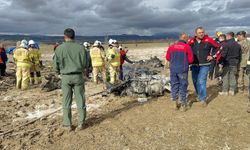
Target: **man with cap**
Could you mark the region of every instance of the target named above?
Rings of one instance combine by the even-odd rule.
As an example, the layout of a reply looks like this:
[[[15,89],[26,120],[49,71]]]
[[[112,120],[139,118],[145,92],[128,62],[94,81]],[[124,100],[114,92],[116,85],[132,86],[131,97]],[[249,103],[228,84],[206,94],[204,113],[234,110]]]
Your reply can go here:
[[[35,42],[32,40],[30,40],[29,43],[29,49],[28,49],[30,53],[30,55],[32,59],[32,64],[30,72],[30,76],[31,84],[35,84],[35,80],[39,85],[42,81],[41,76],[41,61],[42,63],[41,55],[41,51],[39,49],[35,48]],[[36,78],[35,76],[36,74]]]
[[[86,116],[85,94],[85,88],[83,76],[83,72],[86,68],[86,56],[85,51],[82,45],[75,43],[74,38],[75,40],[75,33],[73,29],[69,28],[68,28],[64,30],[64,38],[65,42],[59,46],[58,47],[55,52],[55,54],[53,58],[53,63],[55,71],[61,76],[62,81],[63,103],[63,126],[64,128],[69,130],[70,132],[72,129],[72,117],[71,108],[73,95],[73,91],[74,93],[76,101],[78,113],[78,120],[79,124],[78,125],[77,130],[79,130],[83,129]]]
[[[220,95],[225,95],[225,96],[229,94],[232,96],[234,96],[236,91],[237,85],[236,77],[238,69],[238,66],[241,61],[242,53],[241,46],[235,41],[233,32],[229,32],[226,34],[226,38],[227,40],[222,49],[222,54],[221,56],[223,68],[223,72],[222,79],[223,81],[222,92],[219,92]]]
[[[237,38],[238,42],[241,46],[242,52],[242,59],[239,65],[237,79],[238,77],[238,87],[240,92],[245,92],[243,91],[247,88],[245,88],[245,79],[246,67],[249,55],[250,48],[250,44],[248,40],[247,41],[246,33],[245,31],[241,31],[237,33]]]
[[[120,52],[118,48],[119,46],[117,41],[115,40],[109,40],[109,47],[107,51],[107,57],[109,65],[110,81],[111,84],[114,84],[118,82],[119,80],[120,61]]]
[[[28,89],[30,80],[30,68],[32,63],[32,59],[30,55],[30,53],[27,48],[28,48],[28,44],[26,40],[22,40],[20,46],[16,48],[16,50],[14,52],[13,58],[16,64],[16,88],[19,89],[25,90]]]
[[[95,41],[92,48],[90,49],[90,53],[91,61],[93,68],[93,82],[97,84],[98,84],[98,73],[101,72],[102,74],[102,78],[105,83],[106,81],[106,77],[105,60],[105,54],[104,50],[103,50],[100,48],[101,44],[99,41]]]

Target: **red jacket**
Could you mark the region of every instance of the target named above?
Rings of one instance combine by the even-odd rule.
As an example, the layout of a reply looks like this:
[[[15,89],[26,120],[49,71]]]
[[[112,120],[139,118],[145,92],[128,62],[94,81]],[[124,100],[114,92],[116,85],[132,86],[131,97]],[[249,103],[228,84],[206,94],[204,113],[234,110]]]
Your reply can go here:
[[[3,64],[4,63],[2,57],[3,52],[3,48],[0,48],[0,64]]]
[[[181,41],[181,40],[176,43],[172,45],[169,47],[166,55],[166,59],[170,62],[170,70],[171,72],[180,73],[187,72],[189,68],[189,63],[190,65],[193,61],[193,54],[191,49],[189,45],[184,41]]]
[[[120,64],[123,65],[125,60],[124,58],[126,57],[126,52],[124,50],[120,50]]]
[[[210,63],[207,59],[207,56],[211,56],[211,50],[214,49],[218,48],[219,46],[214,40],[207,35],[206,34],[200,43],[196,40],[196,36],[190,39],[188,43],[190,46],[192,50],[194,57],[194,59],[193,64],[202,65],[210,65]]]
[[[222,50],[223,46],[225,43],[226,42],[222,42],[220,45],[220,48],[215,55],[216,55],[216,62],[219,62],[221,58],[222,54]]]

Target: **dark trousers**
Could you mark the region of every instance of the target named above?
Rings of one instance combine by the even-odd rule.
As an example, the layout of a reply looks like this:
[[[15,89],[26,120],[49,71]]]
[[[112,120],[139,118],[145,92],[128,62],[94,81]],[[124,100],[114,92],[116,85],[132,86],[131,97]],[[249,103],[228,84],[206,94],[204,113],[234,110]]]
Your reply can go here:
[[[180,94],[183,106],[184,105],[186,104],[187,89],[188,85],[188,72],[180,73],[176,73],[170,72],[171,87],[171,91],[172,97],[174,101],[178,100],[179,96],[179,94]]]
[[[3,63],[1,64],[0,65],[0,76],[5,76],[6,74],[6,65],[7,64]]]
[[[219,64],[215,61],[217,60],[212,60],[211,63],[209,71],[209,77],[211,80],[220,76],[219,73]]]
[[[123,67],[124,66],[120,65],[120,74],[119,78],[122,82],[123,80]]]
[[[224,92],[228,92],[228,90],[235,92],[237,87],[237,83],[236,79],[238,68],[237,70],[237,66],[227,66],[223,68],[223,84],[222,91]]]

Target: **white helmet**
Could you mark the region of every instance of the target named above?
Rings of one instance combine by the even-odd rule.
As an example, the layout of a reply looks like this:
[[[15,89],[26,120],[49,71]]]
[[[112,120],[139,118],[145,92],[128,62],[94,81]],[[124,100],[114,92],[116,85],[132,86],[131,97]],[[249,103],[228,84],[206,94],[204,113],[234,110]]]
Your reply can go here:
[[[28,45],[31,46],[29,45],[34,45],[36,43],[32,40],[29,40],[29,41]]]
[[[119,48],[120,50],[123,49],[122,46],[119,46],[118,50]]]
[[[96,47],[100,45],[100,41],[96,40],[93,45],[94,46]]]
[[[25,39],[21,41],[20,47],[27,48],[28,46],[27,47],[28,43]]]
[[[109,39],[109,45],[113,44],[113,39]]]
[[[84,47],[88,47],[89,45],[89,43],[87,42],[85,42],[83,43]]]

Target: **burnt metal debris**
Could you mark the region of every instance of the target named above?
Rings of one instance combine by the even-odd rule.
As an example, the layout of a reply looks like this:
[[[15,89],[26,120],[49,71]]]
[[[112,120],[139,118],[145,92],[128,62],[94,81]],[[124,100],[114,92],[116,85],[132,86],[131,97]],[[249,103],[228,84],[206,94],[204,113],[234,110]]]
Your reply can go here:
[[[57,89],[61,89],[61,80],[57,75],[53,74],[49,74],[44,77],[45,79],[46,80],[42,82],[41,87],[42,91],[49,92]]]
[[[106,90],[96,93],[90,96],[101,95],[106,95],[112,93],[118,96],[127,96],[144,97],[148,97],[163,96],[166,91],[170,91],[170,81],[169,77],[162,75],[163,66],[162,62],[159,58],[155,57],[151,57],[150,59],[146,60],[141,60],[136,63],[132,65],[130,65],[124,66],[124,80],[119,83],[112,85],[113,84],[106,83]],[[61,81],[59,77],[53,74],[50,74],[44,77],[46,81],[41,85],[43,91],[49,92],[50,91],[61,88]]]

